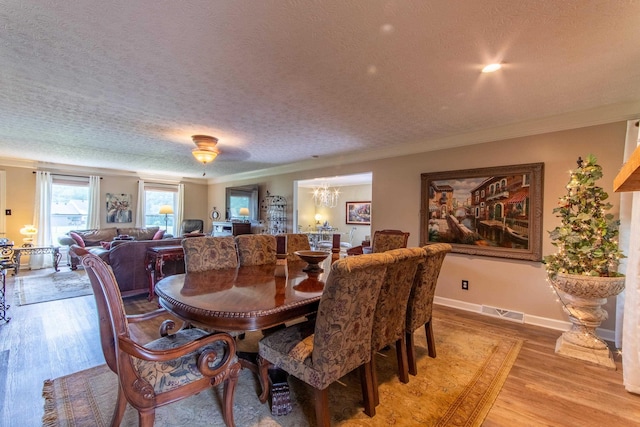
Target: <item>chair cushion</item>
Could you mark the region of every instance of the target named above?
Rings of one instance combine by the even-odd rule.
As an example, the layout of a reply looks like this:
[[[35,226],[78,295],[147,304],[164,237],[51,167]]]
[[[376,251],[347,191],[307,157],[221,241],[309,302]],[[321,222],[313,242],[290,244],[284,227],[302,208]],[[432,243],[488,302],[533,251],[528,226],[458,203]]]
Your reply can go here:
[[[134,238],[134,240],[152,240],[159,229],[159,227],[139,228],[118,228],[118,235],[126,235]]]
[[[210,366],[213,370],[224,363],[224,355],[228,353],[226,344],[216,343],[177,359],[166,362],[152,362],[134,358],[134,366],[142,378],[151,384],[156,394],[169,391],[189,383],[204,378],[197,366],[197,359],[203,350],[210,348],[216,350],[218,356]],[[159,350],[176,348],[203,336],[207,335],[207,332],[197,329],[184,329],[173,335],[161,338],[144,346],[149,349]],[[234,361],[237,360],[237,356],[233,355]]]
[[[164,236],[166,230],[159,229],[154,235],[152,239],[153,240],[161,240]]]

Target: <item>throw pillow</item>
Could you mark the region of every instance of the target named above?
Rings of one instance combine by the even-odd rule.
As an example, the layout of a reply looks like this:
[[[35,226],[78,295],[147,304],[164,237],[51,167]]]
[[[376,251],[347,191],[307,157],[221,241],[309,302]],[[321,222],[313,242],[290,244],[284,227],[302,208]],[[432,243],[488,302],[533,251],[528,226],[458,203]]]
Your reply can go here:
[[[166,230],[159,229],[154,235],[152,240],[159,240],[163,239],[163,238],[165,231]]]
[[[101,241],[100,243],[103,248],[109,250],[111,249],[111,242]]]
[[[77,245],[83,248],[85,247],[85,245],[84,241],[80,235],[76,233],[71,231],[69,234],[72,239],[74,240]]]

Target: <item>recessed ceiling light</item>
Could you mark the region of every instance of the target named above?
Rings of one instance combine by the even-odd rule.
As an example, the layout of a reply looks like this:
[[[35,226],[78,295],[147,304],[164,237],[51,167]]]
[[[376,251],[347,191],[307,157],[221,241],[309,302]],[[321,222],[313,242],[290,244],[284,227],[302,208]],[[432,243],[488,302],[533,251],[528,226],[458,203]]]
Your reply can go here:
[[[493,64],[486,65],[482,70],[483,73],[489,73],[494,72],[500,69],[501,69],[501,64],[497,63],[493,63]]]

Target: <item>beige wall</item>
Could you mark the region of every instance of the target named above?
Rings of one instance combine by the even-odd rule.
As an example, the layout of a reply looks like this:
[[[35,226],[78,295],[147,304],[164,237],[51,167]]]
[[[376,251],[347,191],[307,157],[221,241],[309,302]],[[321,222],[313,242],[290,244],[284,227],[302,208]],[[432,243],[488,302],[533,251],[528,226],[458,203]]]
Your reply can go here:
[[[34,199],[35,193],[35,176],[32,169],[15,167],[3,167],[7,174],[7,193],[6,208],[12,210],[12,215],[6,217],[6,236],[17,244],[22,241],[23,236],[19,234],[19,229],[25,225],[33,222]],[[113,176],[103,175],[101,182],[101,227],[111,227],[115,225],[106,222],[106,193],[123,193],[132,195],[132,209],[134,213],[137,205],[137,193],[138,177]],[[205,220],[205,228],[208,227],[210,232],[211,223],[208,221],[209,211],[207,199],[208,195],[207,184],[203,182],[202,184],[192,183],[185,183],[184,210],[184,218],[195,218]],[[134,222],[118,224],[123,227],[134,227]]]
[[[372,230],[389,228],[402,229],[411,233],[409,245],[419,245],[420,217],[420,189],[422,173],[539,162],[544,162],[543,239],[543,255],[555,252],[546,233],[560,223],[552,212],[568,181],[568,171],[576,166],[577,157],[595,154],[604,170],[604,177],[600,183],[609,194],[614,207],[613,213],[618,215],[619,195],[612,191],[612,181],[622,164],[626,122],[609,124],[492,142],[472,146],[422,153],[399,157],[274,176],[257,180],[212,185],[209,189],[209,198],[213,205],[224,206],[224,187],[259,182],[262,196],[265,190],[285,196],[289,202],[292,198],[294,180],[373,171],[372,199]],[[436,296],[456,300],[460,303],[481,304],[523,312],[530,316],[566,321],[566,317],[555,295],[546,282],[544,266],[540,263],[451,253],[443,264]],[[613,329],[615,314],[615,298],[611,298],[606,307],[610,318],[601,326],[605,329]],[[461,279],[469,280],[469,291],[461,290]],[[293,212],[290,204],[289,215]]]

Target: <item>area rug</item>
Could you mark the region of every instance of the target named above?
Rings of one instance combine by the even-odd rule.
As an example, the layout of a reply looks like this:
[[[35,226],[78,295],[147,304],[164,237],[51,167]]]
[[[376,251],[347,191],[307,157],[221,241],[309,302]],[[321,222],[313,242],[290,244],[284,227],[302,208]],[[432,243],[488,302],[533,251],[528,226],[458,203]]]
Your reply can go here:
[[[423,329],[417,330],[418,376],[411,376],[408,385],[398,382],[395,350],[384,351],[376,358],[379,378],[380,404],[376,409],[377,415],[371,419],[363,413],[361,389],[357,369],[329,387],[332,426],[480,426],[500,391],[521,348],[522,341],[512,337],[495,335],[462,323],[434,320],[434,332],[436,336],[437,358],[428,358]],[[44,426],[94,426],[109,425],[116,398],[117,376],[104,365],[45,382],[43,392],[45,400]],[[294,411],[285,416],[271,416],[268,404],[261,405],[257,397],[258,382],[250,371],[242,370],[235,395],[234,416],[237,427],[272,426],[315,426],[314,407],[310,387],[293,377],[289,378]],[[220,412],[222,391],[221,386],[158,409],[154,426],[224,426]],[[122,426],[137,426],[137,413],[129,405]]]
[[[75,271],[54,272],[49,274],[32,276],[16,277],[15,281],[16,297],[15,299],[19,305],[26,305],[87,295],[92,295],[92,290],[89,280],[84,270],[77,270]]]

